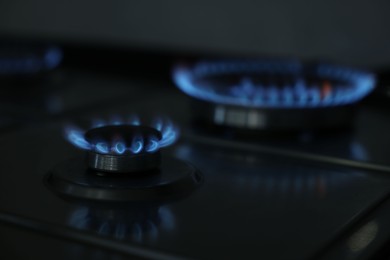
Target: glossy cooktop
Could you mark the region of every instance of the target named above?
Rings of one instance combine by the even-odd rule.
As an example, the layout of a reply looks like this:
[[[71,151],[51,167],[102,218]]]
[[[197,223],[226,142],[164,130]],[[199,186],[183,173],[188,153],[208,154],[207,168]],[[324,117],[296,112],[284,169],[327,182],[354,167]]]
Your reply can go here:
[[[33,240],[43,251],[31,253],[39,255],[47,250],[44,242],[47,237],[54,237],[61,256],[65,259],[82,253],[85,258],[96,258],[97,255],[124,258],[132,256],[162,259],[217,259],[257,258],[262,259],[316,259],[322,257],[326,259],[355,259],[370,255],[385,243],[390,233],[383,212],[390,189],[390,162],[387,151],[389,139],[377,137],[385,136],[390,126],[384,112],[362,107],[357,108],[356,127],[351,131],[318,137],[307,133],[292,139],[264,138],[257,140],[238,140],[232,135],[214,135],[199,131],[190,122],[191,111],[189,99],[169,83],[152,80],[133,80],[67,71],[68,84],[58,88],[53,95],[62,105],[61,112],[53,114],[42,112],[32,125],[21,121],[0,135],[0,159],[2,166],[0,177],[0,218],[2,222],[0,240],[5,253],[20,257],[14,235],[21,233],[23,245]],[[55,165],[69,158],[85,156],[83,151],[77,150],[63,138],[63,128],[69,121],[85,122],[96,116],[106,117],[116,113],[135,113],[148,116],[152,111],[169,116],[181,127],[180,141],[163,152],[163,157],[175,157],[194,165],[204,177],[203,183],[188,196],[168,201],[158,202],[104,203],[65,198],[54,193],[45,186],[43,178]],[[76,86],[82,97],[79,102],[68,98]],[[13,233],[12,228],[23,228]]]

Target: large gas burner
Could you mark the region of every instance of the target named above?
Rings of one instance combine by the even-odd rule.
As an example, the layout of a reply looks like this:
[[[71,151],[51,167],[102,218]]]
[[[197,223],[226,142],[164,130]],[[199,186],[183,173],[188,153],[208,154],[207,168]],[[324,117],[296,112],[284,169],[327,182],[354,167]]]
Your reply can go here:
[[[346,67],[327,64],[311,63],[307,64],[292,60],[269,60],[227,60],[205,61],[193,63],[180,63],[174,68],[173,78],[177,86],[184,92],[195,99],[194,121],[207,125],[230,127],[254,130],[303,130],[349,126],[352,120],[353,110],[352,105],[370,93],[374,87],[375,77],[369,73]]]
[[[130,121],[117,117],[114,121],[105,123],[101,119],[88,130],[84,130],[74,126],[68,126],[65,131],[65,136],[73,145],[86,151],[86,161],[81,158],[75,158],[62,162],[47,175],[46,182],[51,189],[64,195],[88,199],[103,200],[133,201],[142,200],[162,200],[182,194],[189,193],[201,182],[202,178],[194,167],[178,159],[161,155],[160,149],[174,143],[178,137],[178,128],[169,120],[156,119],[149,124],[144,124],[135,116]]]

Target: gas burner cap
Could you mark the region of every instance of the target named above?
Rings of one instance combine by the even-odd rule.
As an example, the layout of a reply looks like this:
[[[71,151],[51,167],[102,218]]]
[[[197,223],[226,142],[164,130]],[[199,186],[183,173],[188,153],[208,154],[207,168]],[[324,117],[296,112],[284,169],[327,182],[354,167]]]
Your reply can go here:
[[[316,63],[303,63],[292,60],[269,60],[220,60],[178,64],[173,70],[173,78],[177,86],[184,92],[194,98],[194,121],[199,125],[206,125],[228,127],[250,130],[264,130],[279,131],[304,130],[324,128],[347,127],[351,125],[353,116],[352,105],[364,97],[374,89],[375,77],[370,73],[336,65]]]

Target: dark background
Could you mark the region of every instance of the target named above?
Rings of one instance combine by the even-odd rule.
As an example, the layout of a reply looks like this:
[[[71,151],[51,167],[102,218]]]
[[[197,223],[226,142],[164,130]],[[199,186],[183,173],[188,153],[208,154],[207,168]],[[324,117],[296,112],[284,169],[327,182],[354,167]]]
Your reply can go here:
[[[226,53],[230,54],[292,56],[307,59],[328,60],[371,68],[386,67],[390,64],[390,28],[390,1],[341,1],[337,0],[319,1],[283,1],[279,0],[243,1],[220,0],[212,1],[203,0],[193,1],[172,0],[168,1],[138,1],[120,0],[104,1],[88,0],[84,1],[14,0],[0,2],[0,36],[6,37],[11,36],[53,40],[62,42],[101,46],[114,46],[124,48],[192,52]]]

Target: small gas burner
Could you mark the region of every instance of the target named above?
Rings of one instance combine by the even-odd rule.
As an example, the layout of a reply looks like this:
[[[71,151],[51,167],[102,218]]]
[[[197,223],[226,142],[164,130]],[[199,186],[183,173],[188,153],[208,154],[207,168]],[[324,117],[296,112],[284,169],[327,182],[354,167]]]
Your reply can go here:
[[[327,64],[309,63],[305,64],[294,60],[221,60],[219,61],[207,61],[188,64],[183,63],[176,66],[173,72],[173,78],[177,86],[184,92],[194,98],[194,116],[195,122],[205,125],[232,127],[237,129],[284,131],[330,128],[350,126],[353,116],[353,105],[373,90],[375,82],[375,77],[369,73],[345,67]]]
[[[57,67],[60,63],[62,59],[62,50],[55,46],[48,46],[32,44],[8,43],[0,43],[0,77],[5,77],[33,75],[49,71]]]
[[[168,120],[156,119],[151,124],[145,125],[141,125],[140,121],[137,117],[131,116],[128,122],[117,117],[109,123],[105,123],[98,119],[90,130],[85,131],[73,126],[67,127],[65,134],[67,139],[76,146],[87,151],[87,164],[90,169],[95,170],[98,174],[109,173],[138,173],[159,168],[160,164],[160,149],[170,145],[177,140],[179,132],[178,128],[174,124]]]
[[[65,131],[65,136],[73,145],[86,151],[86,160],[79,158],[71,159],[61,163],[47,175],[46,181],[49,187],[62,194],[90,199],[109,200],[123,200],[164,199],[182,193],[190,192],[201,182],[202,178],[198,172],[193,166],[175,158],[165,157],[161,155],[160,149],[174,143],[178,137],[179,129],[169,120],[156,119],[150,124],[142,124],[138,118],[133,116],[128,121],[117,118],[113,122],[106,123],[100,120],[94,123],[91,129],[85,130],[72,126],[68,126]]]

